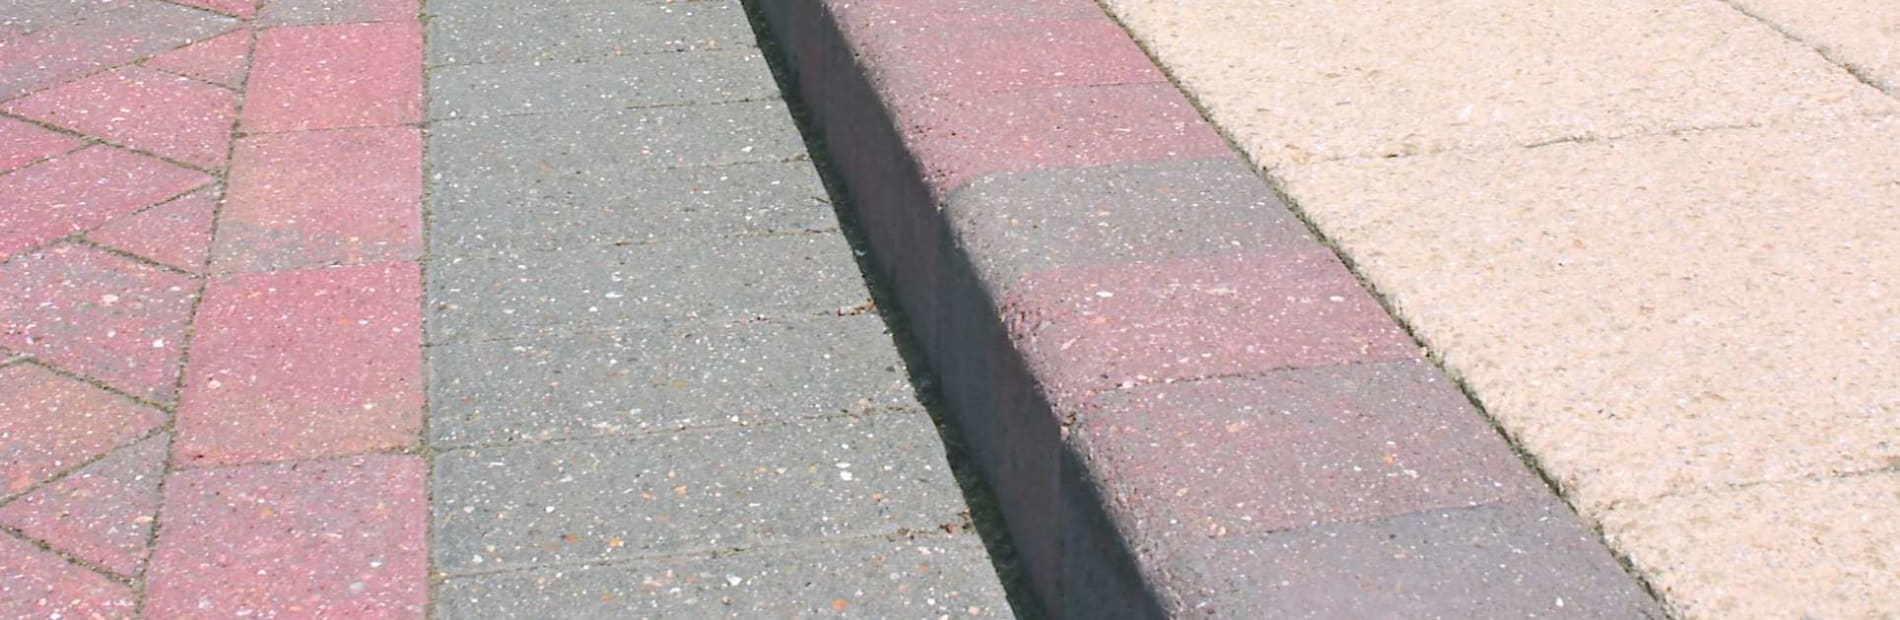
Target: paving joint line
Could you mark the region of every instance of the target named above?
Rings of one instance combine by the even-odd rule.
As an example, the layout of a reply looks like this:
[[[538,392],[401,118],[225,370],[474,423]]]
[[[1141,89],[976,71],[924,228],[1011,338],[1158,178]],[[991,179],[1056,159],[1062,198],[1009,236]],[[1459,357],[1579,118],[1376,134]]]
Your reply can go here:
[[[1829,63],[1844,71],[1858,81],[1895,99],[1900,99],[1900,85],[1887,84],[1869,69],[1840,57],[1822,45],[1802,37],[1789,28],[1739,4],[1734,0],[1716,0],[1731,9],[1768,27],[1788,40],[1816,53]]]

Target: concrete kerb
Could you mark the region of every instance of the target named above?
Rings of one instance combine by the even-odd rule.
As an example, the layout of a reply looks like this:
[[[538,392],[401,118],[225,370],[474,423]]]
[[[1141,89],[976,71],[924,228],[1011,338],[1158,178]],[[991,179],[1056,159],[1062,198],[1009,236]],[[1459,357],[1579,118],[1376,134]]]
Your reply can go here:
[[[1046,612],[1057,618],[1148,617],[1298,610],[1272,598],[1355,582],[1366,591],[1352,609],[1443,611],[1505,609],[1569,617],[1658,616],[1655,604],[1567,509],[1550,510],[1552,493],[1514,461],[1507,446],[1435,368],[1382,399],[1357,398],[1391,364],[1423,365],[1417,347],[1226,144],[1206,147],[1210,126],[1114,126],[1116,110],[1063,118],[1069,125],[1020,140],[1057,144],[995,154],[1006,161],[971,162],[966,133],[1035,132],[1037,123],[1012,119],[1007,129],[982,125],[1017,109],[1007,100],[967,126],[935,127],[949,117],[927,103],[944,95],[915,89],[956,87],[941,80],[886,79],[904,48],[873,42],[896,22],[849,18],[852,4],[838,0],[755,0],[845,184],[870,246],[875,275],[891,284],[982,473],[995,490],[1021,561]],[[1332,431],[1239,433],[1250,441],[1350,437],[1363,447],[1316,455],[1318,472],[1379,459],[1395,440],[1423,443],[1405,457],[1425,460],[1426,484],[1455,490],[1411,495],[1377,479],[1319,485],[1320,499],[1345,508],[1309,508],[1301,522],[1268,527],[1187,521],[1197,499],[1156,486],[1153,472],[1120,443],[1153,439],[1090,426],[1090,413],[1112,408],[1110,419],[1140,419],[1144,407],[1204,380],[1301,371],[1335,369],[1345,377],[1299,401],[1212,402],[1254,413],[1299,408]],[[1372,563],[1387,539],[1402,540],[1414,521],[1442,513],[1462,531],[1489,529],[1536,560],[1514,569],[1475,538],[1386,575],[1296,554],[1272,561],[1219,559],[1255,557],[1250,547],[1278,533],[1330,536],[1319,528],[1353,523],[1347,554]],[[1444,415],[1462,432],[1355,427],[1355,407],[1381,408],[1378,415],[1410,416],[1423,402],[1456,402]],[[1025,6],[984,0],[898,0],[908,10],[1023,12]],[[1280,444],[1221,447],[1242,473],[1272,470]],[[1313,564],[1327,574],[1292,586],[1257,568],[1295,569]],[[1277,488],[1237,478],[1221,499],[1246,501]],[[1085,0],[1038,0],[1030,4],[1074,20]],[[980,97],[1048,100],[1051,88],[983,92]],[[1121,188],[1104,196],[1076,198],[1104,185]],[[1447,585],[1450,591],[1423,596],[1412,589]],[[1152,102],[1134,101],[1124,112],[1138,116]],[[1099,152],[1127,140],[1128,153]],[[1347,607],[1315,604],[1313,614]],[[1455,575],[1421,582],[1417,575]]]

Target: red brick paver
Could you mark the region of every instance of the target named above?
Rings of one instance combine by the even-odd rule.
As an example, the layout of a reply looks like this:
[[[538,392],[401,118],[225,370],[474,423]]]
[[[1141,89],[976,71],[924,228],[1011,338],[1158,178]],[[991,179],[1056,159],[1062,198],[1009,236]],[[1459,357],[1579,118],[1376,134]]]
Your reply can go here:
[[[409,456],[364,456],[344,460],[288,465],[265,465],[197,470],[174,475],[165,490],[163,531],[148,574],[146,613],[153,618],[229,617],[386,618],[422,618],[428,592],[425,546],[427,501],[423,488],[425,469],[420,458]]]
[[[0,172],[7,172],[39,161],[49,157],[76,149],[84,144],[83,140],[40,127],[24,121],[0,116]]]
[[[421,426],[420,201],[421,39],[415,0],[116,0],[61,3],[58,16],[0,30],[0,618],[421,617],[427,600],[426,474],[419,457],[366,454],[415,446]],[[387,22],[283,28],[280,23]]]
[[[11,618],[131,618],[136,604],[131,588],[73,564],[5,533],[0,533],[0,586],[0,616]]]
[[[203,271],[207,258],[219,190],[218,186],[210,186],[112,222],[90,232],[86,236],[94,242],[134,254],[177,269],[196,272]]]
[[[16,364],[0,370],[0,426],[0,483],[0,498],[24,492],[62,472],[138,437],[165,421],[163,412],[98,388],[30,364]]]
[[[1057,384],[1055,389],[1098,389],[1171,380],[1253,373],[1275,369],[1419,357],[1419,349],[1329,250],[1316,244],[1286,250],[1147,262],[1067,267],[1030,275],[1004,298],[1010,321],[1030,359]]]
[[[0,261],[29,248],[100,225],[111,219],[180,194],[212,180],[204,174],[138,154],[106,146],[94,146],[22,169],[0,177]]]
[[[250,52],[253,35],[250,29],[242,29],[155,56],[144,62],[144,66],[235,88],[241,84]]]
[[[161,434],[121,449],[90,465],[0,507],[0,524],[12,527],[60,551],[125,577],[135,576],[146,557],[148,538],[159,502],[159,483],[163,475],[169,435]]]
[[[236,95],[227,89],[152,69],[126,67],[74,81],[0,106],[1,110],[207,169],[221,167],[228,151],[231,124],[236,112]]]
[[[79,245],[61,245],[0,264],[0,346],[30,354],[66,369],[99,379],[113,387],[139,397],[168,402],[174,400],[179,360],[190,312],[201,282],[185,275],[152,266],[96,248]]]
[[[208,288],[201,309],[178,422],[179,435],[173,461],[184,466],[301,459],[403,447],[415,443],[421,428],[420,275],[416,264],[404,262],[238,275],[216,280]]]
[[[248,132],[262,132],[408,124],[421,121],[421,30],[416,23],[386,23],[285,27],[269,29],[259,34],[241,127]]]
[[[1161,83],[1036,90],[1005,94],[992,93],[932,95],[919,91],[916,99],[899,100],[895,105],[911,134],[906,136],[938,194],[945,195],[972,178],[986,174],[1041,168],[1072,167],[1226,156],[1230,151],[1221,137],[1171,84]]]
[[[417,258],[421,253],[421,137],[415,128],[389,127],[267,134],[238,141],[213,267],[222,272]]]

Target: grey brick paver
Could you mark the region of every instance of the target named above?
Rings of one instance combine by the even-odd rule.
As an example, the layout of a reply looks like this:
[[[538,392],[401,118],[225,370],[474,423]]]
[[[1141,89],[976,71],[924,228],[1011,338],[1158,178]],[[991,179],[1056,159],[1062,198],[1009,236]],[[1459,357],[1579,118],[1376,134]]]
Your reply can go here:
[[[777,98],[778,92],[768,67],[755,49],[639,55],[601,59],[567,65],[540,63],[487,64],[443,67],[431,71],[431,115],[440,118],[530,113],[554,113],[633,107],[725,102]]]
[[[741,548],[830,537],[894,534],[902,530],[926,530],[957,522],[963,505],[929,417],[914,411],[684,432],[630,439],[614,438],[451,451],[436,459],[433,484],[437,543],[434,550],[438,570],[453,574],[534,566],[635,559],[656,554]]]
[[[574,3],[551,6],[528,6],[516,10],[454,9],[428,9],[433,16],[428,25],[429,47],[427,58],[431,65],[507,62],[568,61],[639,54],[754,47],[754,36],[739,0],[722,0],[670,3]]]
[[[428,320],[431,341],[518,338],[539,334],[629,328],[659,328],[686,321],[735,321],[791,315],[814,315],[861,303],[869,298],[842,235],[822,233],[784,236],[720,238],[717,242],[697,241],[635,246],[578,247],[562,251],[544,251],[439,260],[430,263]]]
[[[789,161],[678,169],[655,169],[620,163],[598,163],[568,170],[529,170],[507,175],[458,175],[454,182],[436,183],[431,202],[431,236],[436,256],[487,254],[529,249],[559,249],[588,245],[639,244],[687,237],[836,230],[838,223],[827,195],[809,161]]]
[[[675,428],[920,408],[881,319],[869,315],[681,325],[672,329],[567,335],[519,341],[443,344],[432,350],[431,400],[447,409],[431,420],[430,439],[443,446],[651,432]]]
[[[1553,496],[1515,502],[1405,514],[1377,521],[1318,526],[1251,536],[1188,539],[1174,551],[1183,567],[1180,582],[1224,618],[1518,618],[1663,619],[1657,604],[1623,570],[1591,532]]]
[[[502,6],[483,0],[453,0],[424,6],[430,15],[429,256],[425,288],[432,448],[432,546],[437,617],[787,617],[821,612],[874,617],[1008,617],[1012,612],[936,433],[870,295],[821,182],[738,3],[732,0],[565,2]]]
[[[620,109],[576,114],[533,115],[439,121],[431,126],[431,156],[439,182],[453,184],[485,176],[535,174],[540,172],[577,170],[612,164],[660,168],[790,160],[805,157],[805,148],[782,102],[767,101],[680,107]]]
[[[436,617],[446,620],[468,618],[777,618],[837,616],[871,618],[1010,618],[1010,611],[991,595],[993,577],[980,569],[985,552],[976,536],[967,532],[774,548],[740,555],[645,561],[626,565],[542,569],[512,573],[451,578],[442,587],[445,597]]]

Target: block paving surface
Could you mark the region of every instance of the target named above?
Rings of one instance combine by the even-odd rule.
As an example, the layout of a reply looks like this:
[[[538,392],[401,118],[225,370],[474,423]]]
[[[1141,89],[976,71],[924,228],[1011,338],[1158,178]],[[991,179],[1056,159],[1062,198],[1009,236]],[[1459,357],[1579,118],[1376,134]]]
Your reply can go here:
[[[1013,612],[937,430],[876,307],[804,143],[740,3],[419,3],[414,0],[10,0],[0,7],[0,470],[0,618],[313,618],[906,616],[1011,617]]]
[[[0,618],[1025,617],[1881,618],[1900,613],[1900,472],[1894,288],[1900,14],[1884,1],[1709,0],[1566,3],[1085,0],[0,0]]]

